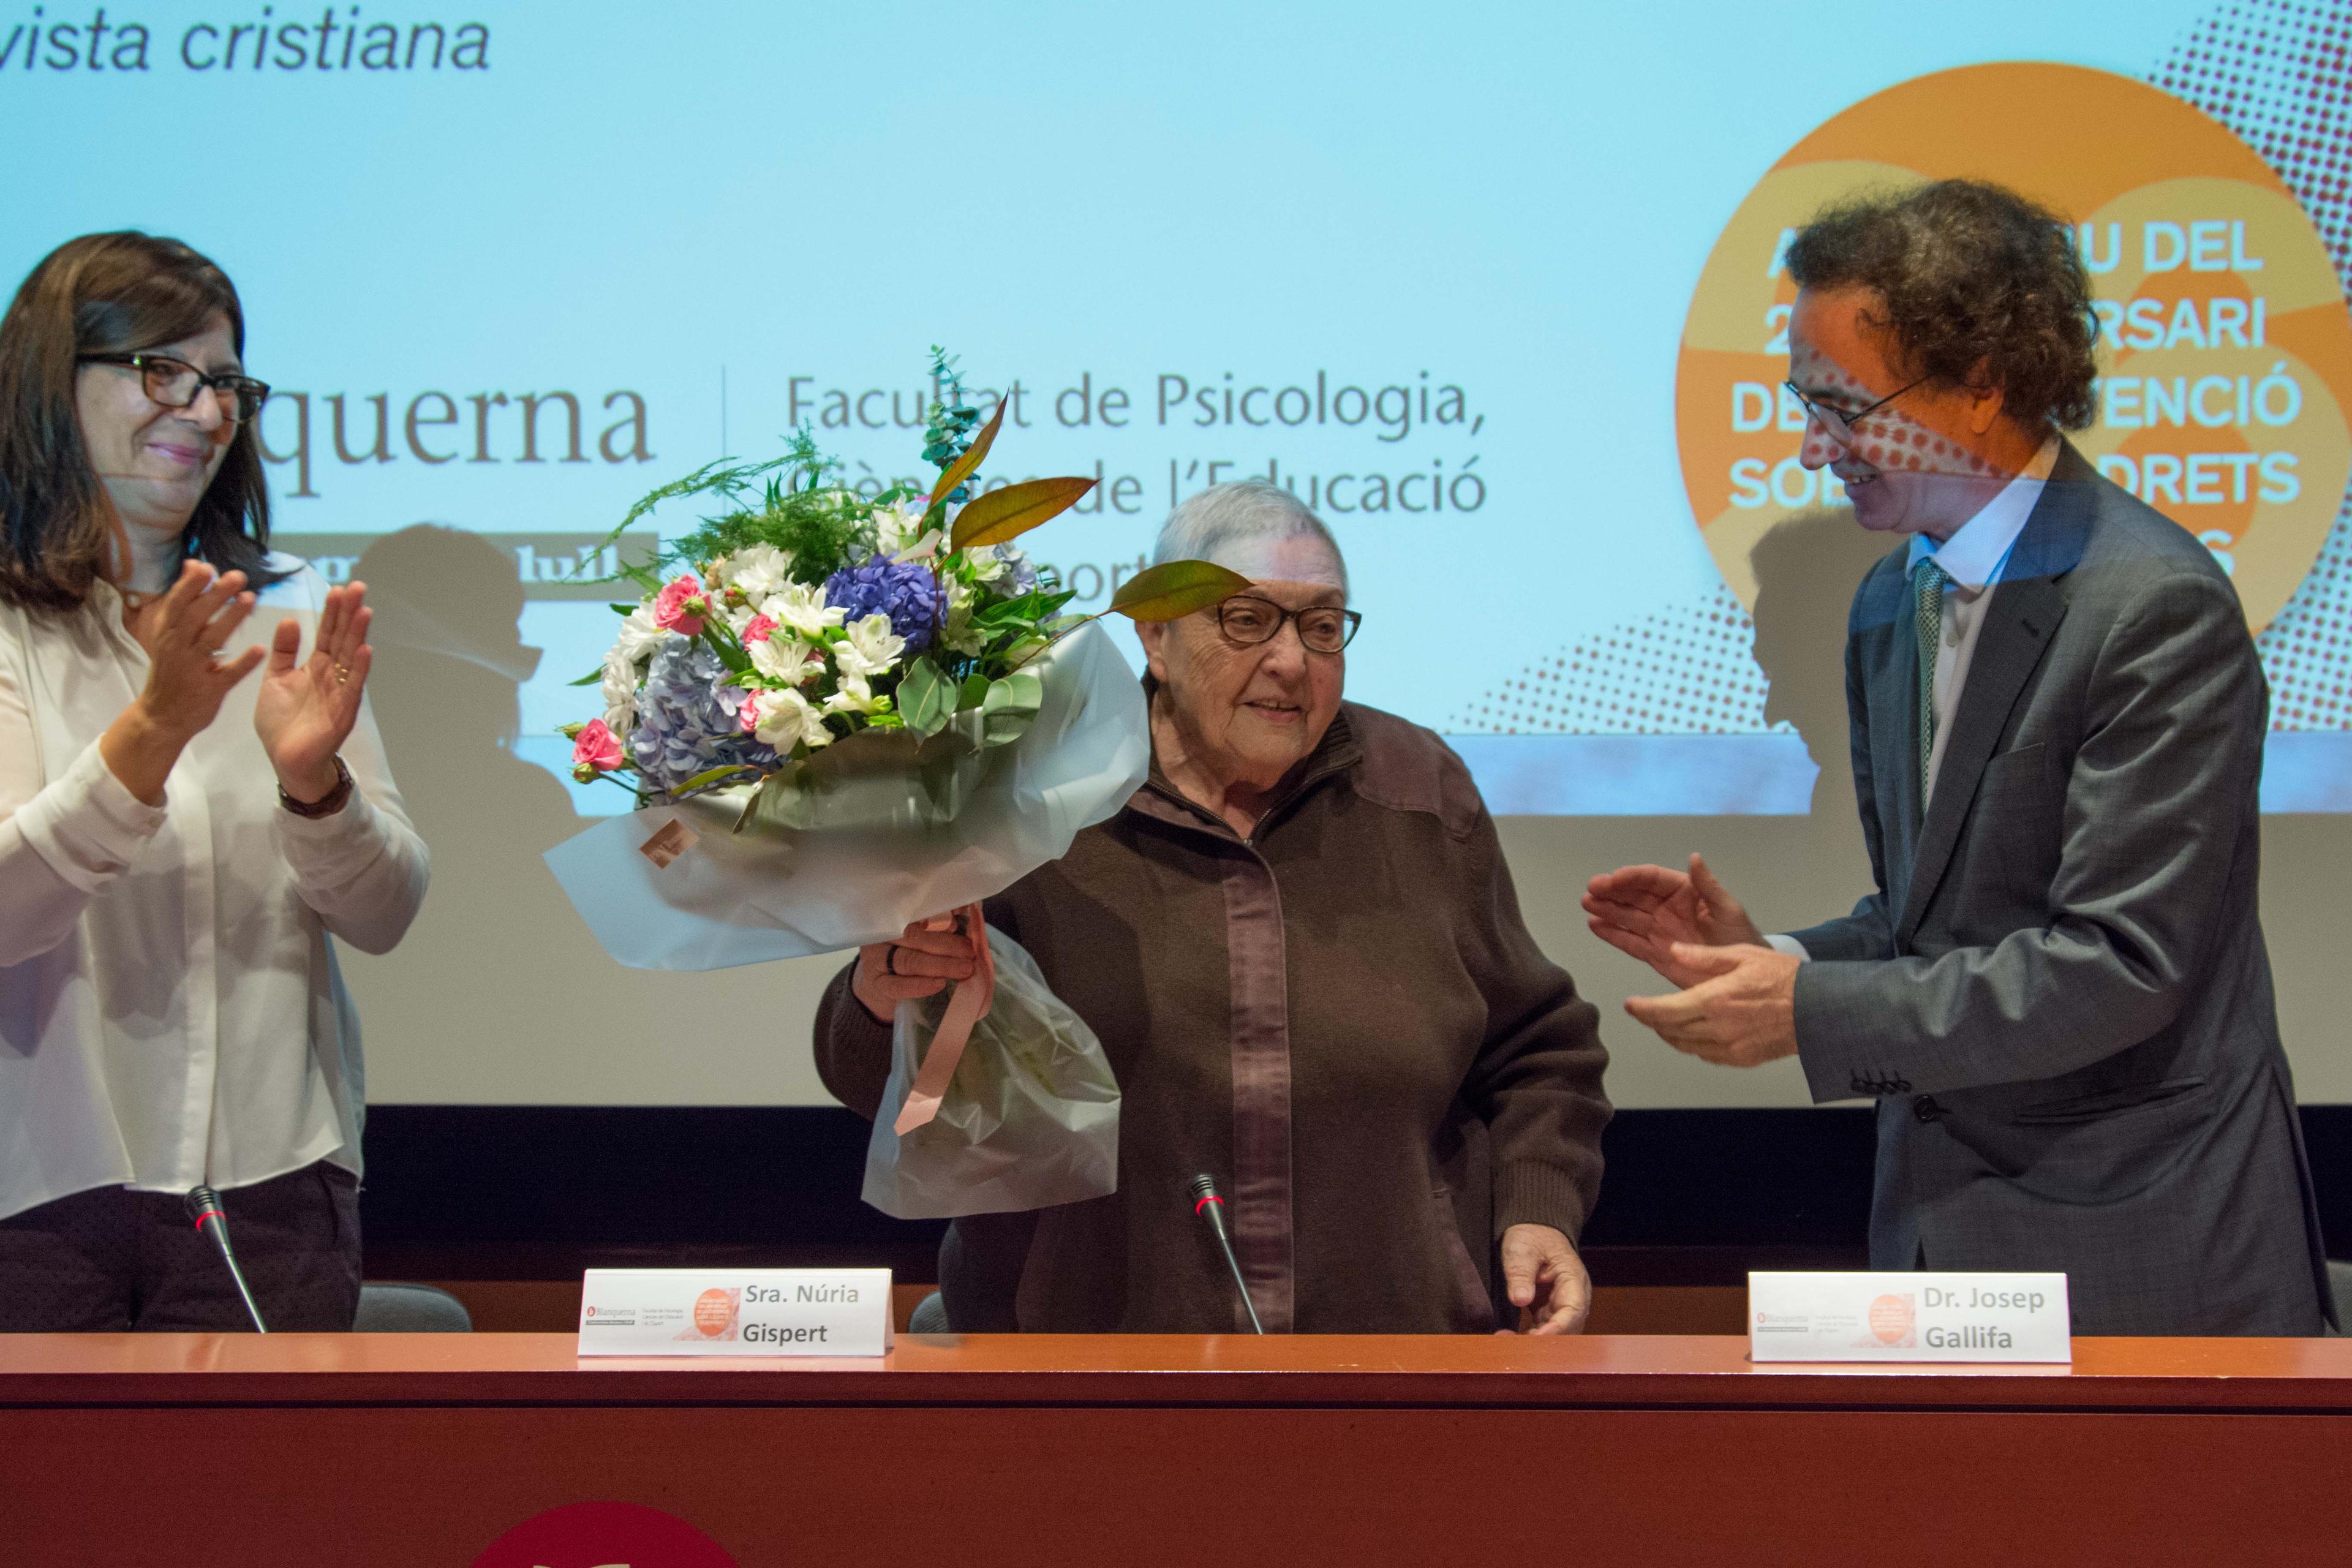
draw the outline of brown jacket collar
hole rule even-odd
[[[1343,703],[1314,751],[1293,766],[1277,784],[1251,838],[1262,837],[1276,822],[1328,781],[1355,769],[1364,758],[1349,720],[1349,704]],[[1155,745],[1147,783],[1130,797],[1125,809],[1181,828],[1206,831],[1237,844],[1245,842],[1221,816],[1186,797],[1162,770]],[[1152,700],[1158,685],[1148,674],[1144,679],[1147,705]]]

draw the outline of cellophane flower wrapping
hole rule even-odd
[[[1078,830],[1113,816],[1146,778],[1150,752],[1145,706],[1134,674],[1100,625],[1087,624],[1034,659],[1040,691],[1036,715],[1016,741],[992,747],[943,745],[929,763],[903,732],[868,731],[815,753],[805,782],[781,786],[747,816],[758,784],[719,787],[612,817],[546,852],[548,865],[606,952],[632,968],[699,971],[840,951],[896,937],[909,923],[991,897],[1066,852]],[[691,844],[663,866],[642,851],[675,822],[693,835]]]
[[[869,1144],[862,1193],[865,1202],[900,1219],[951,1218],[971,1214],[1026,1211],[1107,1195],[1117,1190],[1119,1089],[1097,1038],[1079,1016],[1050,990],[1032,957],[1013,940],[990,927],[985,933],[994,956],[995,1003],[974,1028],[936,1117],[901,1135],[893,1130],[893,1111],[904,1103],[938,1029],[947,994],[899,1005],[894,1021],[892,1070]]]

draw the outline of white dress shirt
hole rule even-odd
[[[1906,577],[1923,559],[1933,558],[1947,575],[1936,661],[1931,679],[1931,704],[1937,726],[1927,765],[1923,813],[1931,798],[1979,637],[2002,569],[2053,471],[2060,446],[2053,437],[2019,474],[1940,545],[1923,533],[1912,536],[1906,564]],[[1776,949],[1804,960],[1811,956],[1795,938],[1776,932],[1764,940]]]
[[[80,613],[49,617],[0,605],[0,1218],[89,1188],[116,1184],[164,1192],[252,1184],[325,1159],[359,1173],[363,1090],[357,1023],[337,969],[330,932],[371,953],[390,950],[415,915],[427,880],[426,851],[404,814],[367,708],[341,752],[357,789],[335,816],[306,820],[279,805],[274,773],[253,726],[259,673],[242,680],[173,765],[160,808],[142,804],[104,765],[97,742],[146,684],[148,658],[123,626],[119,595],[101,583]],[[268,589],[221,656],[267,643],[284,616],[301,624],[307,657],[327,590],[310,567],[280,555],[272,567],[299,571]]]

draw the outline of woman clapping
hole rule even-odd
[[[349,1328],[359,1293],[360,1042],[331,937],[378,953],[396,944],[418,909],[426,881],[426,853],[402,810],[362,697],[370,661],[363,586],[329,589],[308,567],[268,551],[268,509],[256,425],[268,388],[243,373],[244,321],[236,290],[216,266],[178,242],[123,232],[73,239],[36,267],[0,323],[0,1331],[242,1329],[250,1321],[217,1257],[187,1223],[182,1195],[199,1184],[220,1189],[258,1310],[272,1330]]]

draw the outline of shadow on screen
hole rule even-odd
[[[511,558],[476,534],[421,524],[379,539],[369,546],[352,574],[368,586],[374,663],[368,692],[399,787],[434,856],[434,902],[457,903],[462,889],[478,886],[510,900],[541,883],[558,902],[563,901],[538,856],[588,824],[574,815],[568,793],[550,773],[513,753],[520,729],[520,685],[536,670],[541,650],[521,644],[518,628],[525,595]]]
[[[542,851],[593,824],[577,816],[563,784],[513,752],[520,730],[520,686],[536,671],[541,651],[522,643],[518,627],[525,596],[512,556],[473,533],[422,524],[375,540],[352,574],[367,584],[374,658],[368,692],[397,786],[431,854],[431,888],[417,921],[394,955],[350,963],[372,1038],[396,1051],[473,1057],[482,1073],[494,1069],[478,1053],[511,1051],[545,1029],[544,1014],[612,984],[614,973],[542,861]],[[532,1097],[558,1100],[561,1077]]]
[[[1768,722],[1787,721],[1797,730],[1819,772],[1808,824],[1850,829],[1855,820],[1844,673],[1844,649],[1849,608],[1862,577],[1891,547],[1907,545],[1907,537],[1871,533],[1858,525],[1850,508],[1798,512],[1774,525],[1751,547],[1750,564],[1759,588],[1753,608],[1755,660],[1770,682],[1764,715]]]

